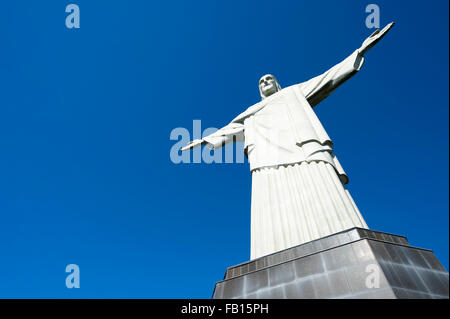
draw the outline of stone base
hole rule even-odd
[[[359,228],[353,228],[238,265],[228,268],[223,280],[216,283],[213,298],[273,299],[280,298],[315,298],[319,299],[330,298],[449,298],[449,274],[436,258],[432,251],[411,246],[405,237]]]

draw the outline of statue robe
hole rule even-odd
[[[288,87],[281,90],[250,107],[223,128],[195,143],[188,145],[185,149],[197,146],[201,143],[215,149],[234,141],[245,141],[244,149],[249,161],[252,174],[251,237],[251,260],[263,256],[353,227],[368,228],[345,185],[348,181],[347,176],[333,152],[333,144],[312,108],[329,95],[340,85],[360,70],[364,60],[356,51],[346,59],[326,72],[306,82]]]

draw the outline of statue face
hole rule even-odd
[[[276,79],[273,75],[269,74],[267,74],[262,77],[259,81],[259,85],[260,91],[264,97],[267,97],[279,91],[280,86],[279,85]]]

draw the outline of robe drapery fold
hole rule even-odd
[[[320,161],[298,163],[274,168],[262,168],[252,171],[251,233],[251,259],[255,259],[290,247],[304,243],[354,227],[367,228],[367,225],[361,215],[350,194],[337,177],[334,168],[328,163]]]

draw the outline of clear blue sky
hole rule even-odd
[[[215,282],[222,278],[226,267],[248,260],[250,251],[250,199],[251,179],[248,164],[172,164],[169,155],[172,144],[169,134],[176,127],[185,127],[192,131],[192,119],[201,119],[203,128],[221,127],[259,99],[257,84],[259,77],[266,73],[274,73],[283,87],[304,81],[326,70],[353,52],[372,31],[364,26],[368,1],[75,1],[81,8],[81,29],[65,28],[65,8],[71,1],[5,1],[0,12],[2,39],[0,62],[0,297],[121,298],[210,298]],[[397,26],[367,55],[362,71],[314,109],[334,142],[336,153],[350,178],[349,189],[371,229],[407,236],[411,244],[432,250],[448,270],[449,263],[449,121],[449,9],[447,0],[415,1],[378,1],[382,26],[394,20]],[[79,264],[81,272],[81,289],[67,289],[65,267],[72,263]]]

